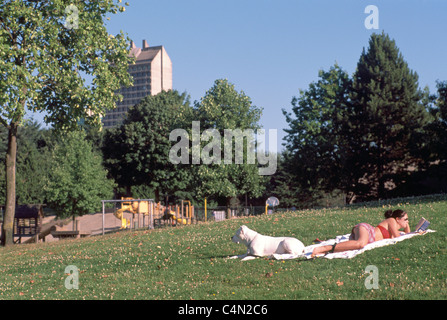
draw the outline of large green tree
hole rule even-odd
[[[336,188],[348,193],[350,185],[351,170],[347,166],[347,140],[345,135],[343,123],[347,116],[349,98],[352,82],[348,74],[336,64],[327,71],[319,71],[319,81],[311,83],[306,91],[300,91],[300,95],[292,99],[292,113],[288,113],[282,109],[290,128],[286,129],[285,144],[287,151],[283,156],[284,160],[281,168],[288,175],[293,177],[292,181],[299,193],[296,198],[305,199],[309,202],[313,202],[321,196],[323,191],[332,191]]]
[[[407,183],[402,188],[404,192],[408,190],[419,193],[432,193],[447,192],[447,97],[447,81],[438,81],[436,86],[438,91],[432,95],[426,90],[425,104],[431,116],[431,121],[427,124],[423,133],[418,135],[413,154],[421,159],[420,168],[419,172],[410,176]]]
[[[19,128],[17,138],[18,142],[17,159],[17,174],[16,196],[18,204],[40,204],[45,203],[45,195],[43,188],[45,181],[50,170],[50,166],[49,161],[52,142],[50,135],[50,130],[42,129],[40,124],[35,121],[27,121],[24,125]],[[8,134],[6,128],[0,126],[0,158],[3,163],[6,154]],[[6,194],[5,168],[4,164],[0,166],[0,203],[5,204]]]
[[[253,197],[260,196],[265,186],[265,179],[260,175],[257,160],[249,161],[249,154],[254,146],[254,137],[250,133],[256,133],[260,127],[259,122],[262,109],[252,104],[251,99],[242,91],[237,91],[234,85],[224,78],[215,81],[214,85],[195,106],[196,118],[200,123],[201,141],[201,164],[194,167],[195,172],[194,177],[196,179],[195,192],[198,198],[204,198],[210,196],[222,197],[226,199],[226,204],[229,205],[231,199],[240,196],[247,195]],[[231,129],[235,138],[225,146],[225,129]],[[240,139],[243,145],[237,144],[236,139]],[[210,163],[205,163],[205,159],[209,159]],[[262,152],[258,146],[258,152]],[[206,133],[211,132],[211,136]]]
[[[90,1],[70,0],[3,0],[0,4],[0,122],[8,131],[8,144],[5,163],[6,171],[6,209],[4,217],[1,239],[3,245],[13,244],[13,223],[16,199],[16,167],[17,133],[27,109],[34,112],[45,112],[45,121],[52,124],[55,129],[72,129],[77,126],[81,119],[88,124],[100,125],[100,118],[108,108],[113,108],[117,96],[113,93],[123,85],[131,85],[131,80],[126,68],[131,60],[128,54],[130,40],[122,33],[116,36],[109,35],[104,24],[107,14],[125,10],[122,6],[112,0],[94,0]],[[91,78],[91,83],[87,84],[86,78]]]
[[[129,110],[126,118],[121,126],[105,133],[103,150],[106,166],[119,185],[125,187],[129,190],[133,186],[145,185],[155,191],[156,201],[167,195],[174,195],[186,190],[190,182],[190,174],[185,167],[171,162],[169,156],[171,147],[170,134],[174,129],[183,129],[191,125],[191,114],[192,109],[189,104],[189,98],[186,93],[180,94],[177,90],[163,91],[155,96],[147,96]]]
[[[75,131],[68,133],[62,137],[60,142],[55,147],[51,160],[51,171],[46,182],[45,189],[48,205],[56,211],[57,215],[64,218],[70,216],[75,217],[90,213],[97,212],[101,209],[101,200],[113,197],[114,181],[107,179],[107,172],[103,167],[101,154],[94,152],[91,143],[86,140],[86,134],[82,131]]]
[[[418,76],[408,66],[394,41],[387,34],[372,34],[369,43],[369,47],[363,51],[352,79],[336,65],[326,72],[321,70],[318,82],[310,84],[308,90],[300,92],[300,96],[293,99],[292,114],[284,112],[290,128],[285,131],[289,134],[285,137],[287,152],[284,156],[287,160],[280,167],[295,178],[290,185],[300,193],[300,198],[314,201],[314,197],[337,189],[343,191],[348,197],[348,202],[360,197],[382,198],[390,195],[389,190],[407,179],[411,168],[416,168],[421,161],[414,151],[422,145],[425,126],[431,118],[426,107],[426,95],[418,86]]]
[[[38,123],[36,121],[25,124],[27,125],[19,128],[18,134],[17,167],[17,193],[17,204],[41,204],[45,203],[45,194],[43,191],[45,181],[51,169],[49,159],[51,149],[48,130],[41,129]]]
[[[434,142],[432,148],[431,160],[440,160],[445,162],[447,158],[447,81],[437,81],[437,93],[435,96],[435,100],[434,107],[431,112],[434,118],[431,128],[430,133],[435,140],[435,144]]]
[[[414,160],[411,156],[411,146],[412,136],[423,129],[428,119],[428,114],[421,101],[423,94],[418,85],[418,74],[410,69],[395,43],[386,33],[372,35],[369,41],[369,48],[363,50],[353,77],[351,96],[351,108],[346,123],[348,136],[350,140],[351,154],[350,168],[356,168],[357,177],[356,181],[357,191],[363,185],[368,185],[368,192],[372,192],[372,196],[381,198],[386,196],[386,184],[392,182],[403,171],[407,170]]]

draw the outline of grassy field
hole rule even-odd
[[[237,299],[241,300],[328,299],[445,299],[447,290],[446,272],[447,256],[447,196],[431,196],[420,198],[397,199],[390,202],[372,203],[342,208],[311,210],[278,213],[268,216],[249,217],[190,226],[168,228],[164,229],[121,232],[90,238],[0,248],[0,299],[97,299],[206,300]],[[315,238],[325,239],[349,232],[352,226],[359,222],[367,222],[375,225],[382,220],[383,212],[388,208],[403,208],[409,213],[410,225],[414,226],[422,215],[432,222],[430,228],[438,232],[409,239],[394,245],[368,251],[349,260],[339,259],[330,260],[326,259],[274,261],[262,258],[245,262],[225,258],[245,252],[245,247],[231,242],[230,238],[242,223],[265,235],[298,237],[305,245],[310,245]],[[379,288],[375,290],[365,289],[365,268],[369,265],[377,266],[379,273]],[[69,275],[65,273],[65,267],[75,265],[79,272],[79,288],[70,290],[65,288],[65,281]]]

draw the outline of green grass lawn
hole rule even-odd
[[[445,299],[447,290],[446,271],[447,257],[447,196],[428,196],[430,197],[398,199],[385,203],[371,203],[341,208],[297,211],[277,213],[273,215],[241,218],[219,222],[154,230],[129,231],[82,239],[0,248],[0,299],[127,299],[175,300],[268,299]],[[400,207],[408,212],[411,226],[415,225],[422,215],[432,222],[430,228],[438,232],[409,239],[396,244],[367,251],[350,260],[321,258],[310,260],[294,260],[278,261],[261,258],[245,262],[225,258],[245,252],[245,246],[232,243],[230,238],[242,223],[263,234],[274,236],[289,236],[296,237],[309,246],[315,238],[325,239],[349,232],[353,225],[359,222],[367,222],[375,225],[380,222],[386,209]],[[365,287],[365,268],[370,265],[377,266],[379,274],[379,289],[372,290]],[[79,272],[79,289],[66,289],[65,281],[69,275],[65,273],[65,267],[75,265]]]

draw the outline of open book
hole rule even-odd
[[[420,232],[426,231],[428,227],[430,224],[430,222],[423,217],[422,217],[418,223],[415,229],[415,232]]]

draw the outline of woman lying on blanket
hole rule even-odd
[[[385,218],[376,228],[366,223],[360,223],[353,227],[349,240],[332,245],[316,247],[313,251],[312,256],[320,254],[362,249],[366,245],[375,241],[382,240],[382,239],[399,237],[401,234],[399,230],[403,228],[405,233],[410,233],[410,229],[408,221],[408,216],[406,212],[402,210],[389,210],[385,212]]]

